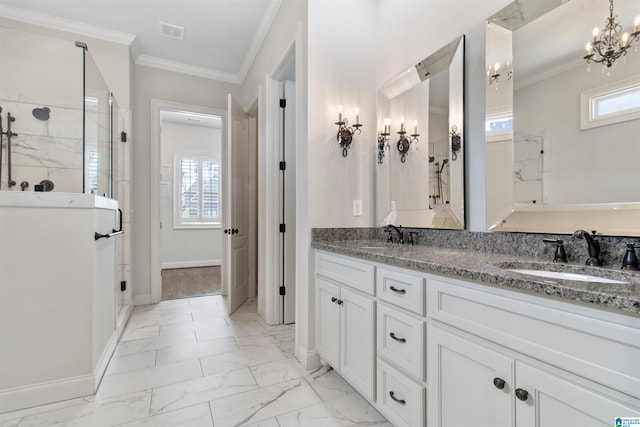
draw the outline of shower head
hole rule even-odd
[[[32,111],[33,116],[37,119],[43,121],[45,121],[49,120],[50,116],[50,108],[46,107],[41,107],[43,108],[34,108]]]

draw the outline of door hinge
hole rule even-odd
[[[279,169],[282,171],[286,170],[286,163],[285,161],[281,161],[279,164]]]
[[[286,294],[286,290],[285,286],[281,286],[279,289],[279,295],[284,296]]]
[[[126,281],[121,281],[120,284],[120,289],[122,292],[126,291]]]
[[[286,224],[281,224],[280,223],[279,228],[280,233],[285,233],[286,231]]]
[[[121,134],[121,142],[127,142],[127,133],[124,131],[122,131]]]
[[[285,108],[286,106],[286,99],[280,99],[280,108]]]

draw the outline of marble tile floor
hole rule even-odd
[[[269,326],[257,314],[256,300],[249,300],[231,316],[227,315],[226,297],[212,296],[164,301],[155,305],[136,307],[111,360],[96,395],[27,409],[0,415],[0,427],[71,426],[165,426],[214,427],[239,426],[268,427],[313,426],[392,426],[338,375],[328,367],[307,372],[294,357],[294,325]]]

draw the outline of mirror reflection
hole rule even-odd
[[[460,37],[414,66],[404,71],[380,87],[378,95],[378,125],[379,133],[376,171],[378,224],[383,225],[392,224],[406,227],[464,229],[464,155],[463,132],[464,109],[463,101],[464,59],[464,37]]]
[[[640,235],[640,187],[637,176],[640,153],[640,54],[633,45],[610,66],[586,61],[585,45],[594,40],[593,30],[597,25],[601,30],[610,14],[609,2],[601,0],[562,1],[558,0],[530,1],[518,0],[490,19],[487,28],[487,117],[486,124],[487,146],[487,223],[489,230],[570,233],[579,228],[594,229],[604,234]],[[634,32],[634,19],[640,11],[636,0],[616,0],[614,12],[624,31]]]

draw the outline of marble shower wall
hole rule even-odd
[[[33,191],[33,186],[46,178],[55,184],[55,191],[82,193],[82,111],[79,98],[75,106],[70,103],[38,103],[12,99],[2,93],[1,100],[3,127],[6,132],[8,112],[16,119],[12,124],[12,131],[18,134],[11,140],[12,179],[18,183],[11,191],[21,191],[20,185],[24,180],[30,185],[25,191]],[[0,180],[0,190],[7,190],[8,171],[7,162],[7,138],[3,136],[2,173]],[[47,106],[51,111],[49,121],[40,121],[32,115],[33,108],[41,108]]]

